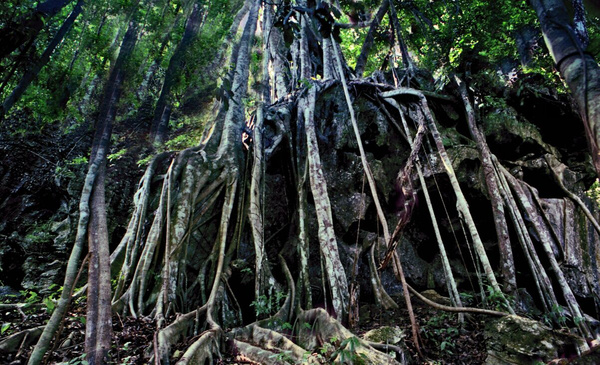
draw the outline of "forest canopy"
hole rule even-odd
[[[0,5],[0,206],[0,282],[13,294],[0,296],[9,315],[0,329],[1,361],[119,363],[123,357],[134,363],[351,363],[490,362],[491,357],[521,363],[595,354],[600,327],[600,227],[598,220],[600,145],[600,10],[596,1],[570,0],[388,0],[282,1],[236,0],[4,0]],[[498,350],[491,339],[479,346],[470,360],[460,354],[459,343],[493,328],[536,328],[554,340],[548,352]],[[407,331],[393,344],[357,334],[366,332],[375,313]],[[118,341],[131,335],[128,325],[142,328],[130,353],[120,348]],[[35,326],[27,317],[44,303],[47,311]],[[423,303],[445,315],[432,315],[419,306]],[[69,358],[73,345],[82,356]]]

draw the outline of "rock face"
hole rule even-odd
[[[71,131],[62,129],[61,123],[50,123],[40,129],[32,117],[22,113],[0,123],[0,282],[14,289],[25,289],[44,294],[52,284],[62,285],[67,259],[74,241],[76,224],[78,219],[78,203],[83,180],[87,169],[88,146],[91,140],[89,130],[84,126]],[[128,156],[108,165],[111,182],[107,188],[108,214],[111,218],[108,229],[117,236],[121,233],[123,222],[127,222],[128,210],[140,172],[132,156]]]
[[[552,359],[569,357],[579,354],[587,346],[585,340],[577,336],[552,330],[541,323],[527,318],[512,315],[488,322],[485,331],[488,353],[485,364],[490,365],[513,364],[533,364],[537,362],[546,363]]]

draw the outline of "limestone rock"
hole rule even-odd
[[[538,361],[547,362],[553,359],[569,354],[576,354],[578,350],[586,347],[585,340],[577,336],[552,330],[541,323],[537,321],[522,317],[512,315],[488,322],[485,332],[488,354],[485,364],[489,365],[512,364],[532,364]]]
[[[422,292],[421,293],[423,296],[435,302],[443,305],[450,306],[452,305],[450,298],[442,296],[434,290],[429,289]]]
[[[367,341],[384,344],[391,344],[393,345],[398,343],[404,339],[406,335],[405,336],[404,330],[396,326],[393,327],[389,326],[385,326],[370,330],[363,335],[363,339]]]

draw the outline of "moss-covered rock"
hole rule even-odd
[[[586,347],[586,343],[584,339],[574,335],[553,330],[537,321],[518,316],[510,315],[488,322],[485,332],[488,354],[485,364],[489,365],[512,364],[533,364],[537,362],[545,363],[556,358],[576,354]]]
[[[384,344],[396,344],[403,340],[406,336],[403,329],[396,326],[394,327],[388,326],[384,326],[379,328],[373,329],[367,332],[363,335],[363,339],[372,342]]]

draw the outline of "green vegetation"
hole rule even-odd
[[[50,341],[63,326],[71,290],[87,277],[90,294],[88,317],[75,317],[98,332],[93,349],[109,350],[111,310],[138,319],[152,318],[156,338],[144,340],[155,345],[152,362],[166,362],[191,348],[198,363],[214,362],[231,327],[248,325],[244,305],[249,303],[265,340],[294,340],[303,329],[322,362],[362,364],[383,355],[341,330],[323,335],[317,323],[344,325],[350,309],[358,309],[356,286],[348,285],[349,233],[339,231],[356,227],[356,270],[363,270],[371,234],[388,241],[394,200],[405,200],[405,186],[395,186],[390,166],[399,167],[410,150],[402,122],[419,122],[432,111],[441,133],[426,134],[416,156],[424,162],[425,184],[455,188],[453,196],[442,190],[430,203],[433,222],[442,202],[457,202],[458,216],[450,203],[446,217],[437,216],[445,237],[464,219],[479,259],[472,258],[457,275],[464,283],[481,264],[488,281],[480,278],[481,296],[461,294],[464,304],[513,313],[516,300],[501,291],[493,272],[511,266],[500,278],[510,284],[517,271],[507,252],[502,235],[476,231],[490,212],[471,218],[470,209],[482,211],[488,196],[506,202],[518,201],[493,217],[506,216],[507,236],[531,237],[535,250],[525,248],[525,255],[534,255],[545,234],[531,223],[541,222],[514,185],[512,189],[483,180],[494,173],[452,172],[446,154],[478,168],[491,158],[480,157],[466,125],[465,112],[473,101],[474,115],[487,135],[495,135],[494,148],[514,135],[546,147],[539,126],[518,115],[518,102],[567,91],[536,27],[537,15],[526,0],[382,1],[339,0],[330,15],[341,25],[342,66],[333,72],[332,49],[323,48],[325,32],[312,10],[300,16],[297,2],[245,2],[241,0],[104,0],[92,2],[67,2],[54,14],[37,14],[40,28],[23,31],[21,22],[42,2],[7,0],[0,4],[0,29],[29,37],[0,57],[0,136],[38,158],[30,172],[47,171],[52,201],[10,242],[11,255],[31,254],[40,247],[60,246],[56,264],[69,261],[64,288],[54,284],[46,297],[33,289],[20,292],[27,314],[35,306],[55,315],[46,324],[33,364],[52,353]],[[564,258],[549,252],[544,260],[527,260],[531,267],[522,277],[539,279],[548,261],[556,277],[539,285],[558,295],[547,314],[534,315],[555,327],[578,326],[582,336],[590,335],[577,301],[583,298],[568,291],[572,272],[562,273]],[[453,314],[442,313],[429,318],[420,330],[430,351],[443,356],[459,353],[461,330]],[[357,176],[371,167],[377,181],[369,180],[369,206],[352,217],[342,204],[354,205],[357,195],[345,200]],[[353,78],[374,15],[383,3],[392,5],[376,30],[365,66],[364,79]],[[417,255],[430,257],[423,264],[432,288],[441,282],[431,263],[445,250],[427,250],[434,237],[420,229]],[[396,308],[397,302],[386,294],[377,270],[370,270],[371,293],[382,310]],[[588,268],[596,264],[587,235],[588,220],[579,215],[582,261]],[[363,127],[365,153],[344,121],[346,110],[355,111]],[[255,297],[238,299],[227,281],[242,271],[242,286],[253,282]],[[294,351],[269,350],[272,362],[294,363],[303,351],[291,346]],[[385,91],[407,92],[397,86],[426,90],[429,106],[412,95],[383,97]],[[591,52],[600,51],[598,18],[590,16]],[[416,319],[407,293],[406,299],[416,352],[420,353]],[[324,321],[297,327],[299,313],[311,314]],[[256,132],[255,149],[242,147],[241,137]],[[64,240],[76,235],[72,258],[66,259]],[[587,194],[600,205],[600,184],[597,180]],[[261,122],[255,132],[242,129],[251,115]],[[282,197],[269,184],[280,181],[285,197],[274,204],[266,199]],[[47,133],[60,134],[61,143],[44,147]],[[72,230],[54,232],[50,214]],[[337,163],[351,165],[354,171],[326,171]],[[135,184],[158,152],[161,158],[148,169],[136,192]],[[405,179],[414,182],[416,162],[410,162]],[[0,325],[0,334],[10,334],[16,326],[7,322]],[[90,253],[88,270],[78,270],[86,250]],[[14,211],[37,209],[16,199]],[[339,76],[345,87],[326,79],[329,71]],[[402,222],[417,205],[404,204]],[[456,236],[457,246],[469,246],[469,238]],[[35,152],[39,146],[52,150],[48,158]],[[445,281],[455,283],[444,260]],[[84,354],[68,364],[88,364]],[[269,75],[271,99],[263,96]],[[488,264],[487,251],[500,250]],[[586,180],[583,167],[572,174]],[[135,341],[125,342],[120,350],[128,351]],[[329,140],[343,141],[332,151]],[[586,109],[596,103],[585,96]],[[124,356],[121,363],[133,362],[133,356]],[[476,184],[478,192],[462,193]],[[493,162],[500,174],[503,161]],[[484,142],[477,142],[480,151],[487,151]],[[514,261],[524,263],[522,250]],[[359,149],[364,166],[356,163]],[[39,144],[26,144],[34,135]],[[327,309],[309,311],[317,304]],[[460,100],[455,83],[467,102]],[[263,74],[266,59],[270,75]],[[282,253],[280,265],[272,259]],[[183,348],[174,339],[188,341]],[[466,200],[479,200],[469,208]],[[401,273],[400,261],[392,268]]]
[[[456,341],[460,334],[459,328],[448,324],[454,321],[452,317],[457,315],[445,312],[442,312],[430,318],[421,328],[421,332],[424,337],[433,344],[434,349],[442,353],[453,354],[456,346]]]
[[[261,295],[253,301],[249,306],[254,307],[255,313],[257,318],[265,318],[270,316],[274,314],[281,306],[287,297],[287,294],[280,291],[276,291],[274,295],[266,296],[268,295]]]

